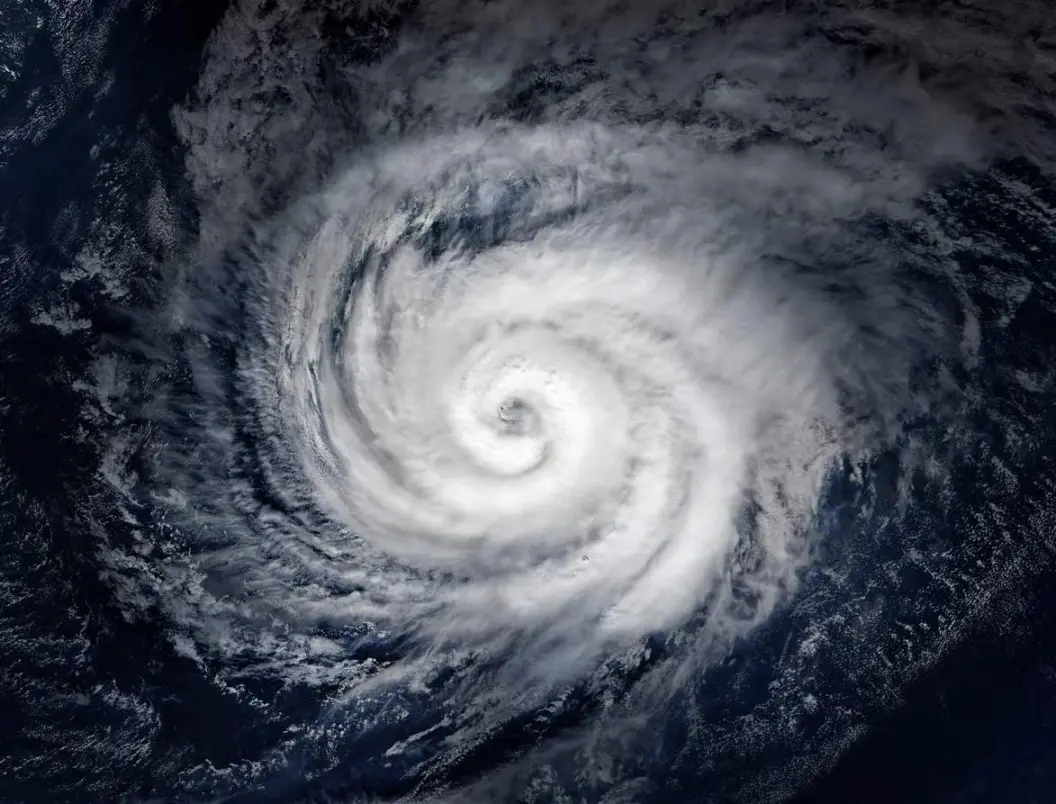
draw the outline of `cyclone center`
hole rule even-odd
[[[503,400],[499,405],[498,416],[501,432],[510,435],[528,435],[536,430],[536,413],[533,407],[520,397],[513,396]]]

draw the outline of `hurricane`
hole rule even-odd
[[[825,777],[918,682],[984,633],[995,644],[1029,628],[1032,598],[1015,596],[1052,563],[1051,339],[1018,325],[1053,320],[1051,177],[1054,70],[1042,9],[928,12],[787,3],[276,2],[244,0],[217,14],[192,83],[151,125],[171,134],[179,159],[164,158],[163,134],[123,155],[102,146],[99,199],[147,174],[151,189],[121,197],[87,229],[57,224],[81,245],[65,284],[92,283],[104,309],[86,326],[63,324],[68,302],[37,309],[36,326],[98,331],[76,389],[99,458],[84,496],[85,559],[105,634],[142,633],[151,660],[84,695],[132,712],[148,753],[114,763],[126,801],[785,802]],[[230,738],[178,725],[224,710]],[[1006,220],[1030,227],[1013,258]]]
[[[821,481],[840,455],[869,444],[868,428],[848,419],[873,394],[897,413],[905,392],[886,374],[907,358],[827,301],[822,290],[739,243],[714,247],[735,213],[693,200],[737,167],[718,163],[681,188],[664,179],[672,160],[690,160],[662,136],[569,126],[556,129],[472,131],[395,149],[367,168],[352,168],[272,231],[259,232],[238,256],[236,274],[256,277],[245,286],[254,336],[239,340],[239,391],[268,415],[267,485],[299,507],[320,507],[330,523],[297,537],[315,550],[290,557],[313,581],[327,577],[345,591],[325,605],[353,618],[372,615],[414,621],[418,606],[428,613],[422,629],[517,630],[568,626],[615,638],[670,626],[713,595],[717,630],[730,634],[762,617],[804,559]],[[897,310],[877,325],[891,338],[915,328]],[[857,341],[873,341],[869,368],[847,364]],[[259,557],[234,546],[222,559],[246,556],[249,571]],[[387,556],[402,565],[398,571],[375,569]],[[207,416],[213,400],[204,399],[195,419]]]
[[[700,153],[705,128],[555,117],[554,121],[453,123],[427,136],[410,134],[334,170],[311,193],[267,219],[252,222],[224,255],[228,265],[202,272],[210,296],[218,277],[242,308],[236,317],[192,288],[183,302],[192,336],[230,344],[230,365],[191,353],[190,372],[223,393],[177,397],[177,431],[207,423],[202,442],[218,441],[219,473],[242,457],[219,418],[252,415],[258,483],[287,510],[314,511],[321,521],[296,529],[280,521],[229,531],[228,542],[200,566],[250,578],[263,608],[277,605],[306,618],[412,627],[428,639],[502,639],[528,631],[577,644],[633,638],[677,624],[704,605],[706,636],[728,641],[766,618],[809,556],[822,483],[841,460],[880,448],[915,405],[906,378],[942,348],[926,344],[928,318],[914,317],[913,289],[900,292],[890,276],[897,254],[859,223],[862,217],[912,200],[912,182],[853,177],[872,149],[828,161],[775,148],[743,155]],[[172,482],[185,489],[213,478],[197,450]],[[824,241],[824,262],[845,264],[828,274],[808,264],[802,241]],[[209,515],[237,519],[246,513],[239,495]],[[916,171],[966,152],[967,142],[944,154],[940,145]],[[804,208],[784,194],[789,174],[809,201]],[[472,89],[458,88],[461,104],[480,103]]]

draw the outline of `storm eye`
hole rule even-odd
[[[512,397],[501,403],[498,410],[498,416],[504,431],[509,434],[516,435],[523,435],[532,429],[534,416],[532,408],[520,398]]]

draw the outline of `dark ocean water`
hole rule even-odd
[[[267,414],[232,415],[238,459],[218,473],[200,431],[188,429],[181,440],[158,410],[194,395],[259,406],[236,381],[210,397],[194,350],[168,306],[204,238],[208,193],[226,174],[194,149],[228,125],[230,152],[244,155],[246,176],[263,164],[281,165],[254,185],[257,221],[286,208],[309,188],[282,133],[260,134],[271,104],[284,105],[282,84],[227,102],[217,30],[235,14],[224,3],[15,3],[0,9],[0,668],[0,800],[5,802],[208,801],[255,802],[335,801],[716,802],[1049,802],[1056,787],[1056,263],[1056,193],[1037,149],[991,153],[981,166],[944,165],[917,201],[946,226],[941,258],[957,269],[919,282],[969,358],[913,365],[923,388],[937,375],[953,413],[905,417],[894,445],[833,465],[817,505],[818,541],[794,591],[764,620],[705,661],[693,642],[706,618],[698,611],[674,627],[647,628],[633,647],[533,698],[504,690],[486,655],[477,654],[367,692],[342,678],[346,668],[410,668],[422,638],[412,627],[367,629],[334,616],[305,623],[266,583],[255,587],[234,549],[243,525],[266,543],[259,565],[300,589],[269,529],[277,519],[314,532],[325,519],[278,482],[261,444],[276,436],[245,424]],[[379,148],[359,114],[366,87],[342,71],[350,65],[387,64],[416,13],[355,15],[348,4],[252,4],[252,18],[312,16],[311,93],[327,123],[326,148],[304,133],[313,172]],[[492,117],[534,125],[563,94],[573,98],[603,58],[585,53],[573,68],[516,73],[497,96]],[[881,220],[906,247],[906,277],[931,260],[936,241],[907,223]],[[193,275],[227,302],[233,320],[254,325],[231,269]],[[260,25],[262,73],[302,52],[285,28]],[[236,374],[248,360],[235,334],[202,341],[212,363]],[[459,723],[454,707],[471,708],[464,685],[496,695],[486,727]],[[223,519],[196,515],[237,481],[253,499]],[[198,584],[181,567],[227,548],[235,557]],[[411,132],[435,110],[427,98],[395,124]],[[184,487],[160,470],[174,453],[187,458]],[[1052,121],[1040,118],[1038,141],[1056,155]],[[242,594],[251,613],[241,620],[222,606]],[[177,493],[192,500],[178,515],[169,506]],[[754,4],[744,15],[780,13]],[[787,130],[759,134],[783,144]]]

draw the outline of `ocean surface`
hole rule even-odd
[[[1056,785],[1056,21],[1046,3],[570,2],[213,2],[37,0],[0,6],[0,791],[0,802],[457,802],[1045,804]]]

